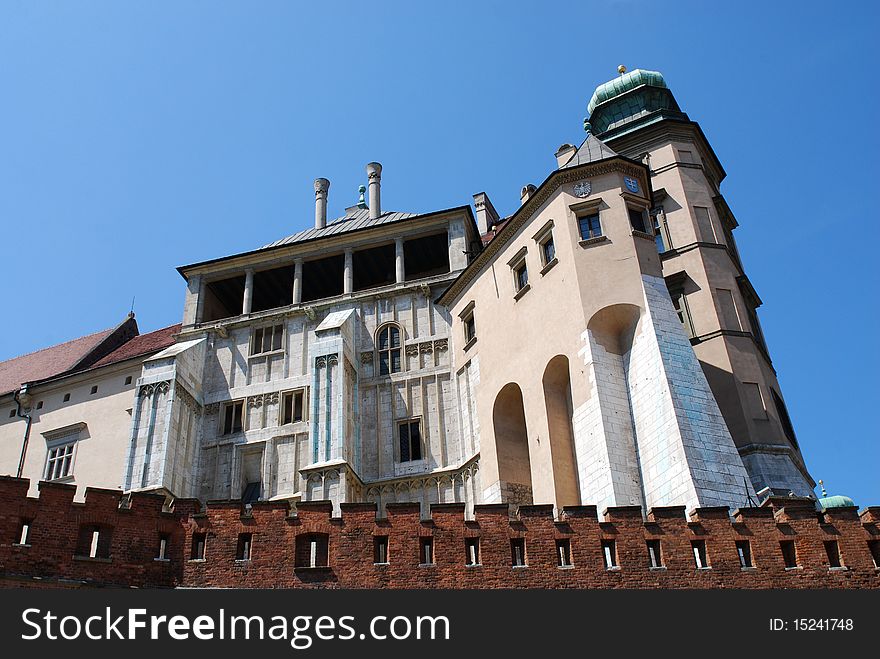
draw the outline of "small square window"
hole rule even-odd
[[[644,210],[629,208],[628,212],[630,224],[632,229],[643,233],[647,233],[647,229]]]
[[[91,395],[96,394],[98,391],[98,386],[92,386],[90,392]]]
[[[619,567],[617,562],[616,547],[616,542],[613,540],[602,540],[601,542],[603,557],[603,561],[606,569],[611,569]]]
[[[304,420],[305,404],[305,391],[303,389],[284,393],[282,397],[282,407],[281,412],[282,416],[281,423],[283,425],[300,422]]]
[[[66,393],[63,398],[63,402],[69,402],[71,397],[71,395],[70,393]]]
[[[475,566],[480,565],[480,555],[479,538],[465,538],[465,548],[466,554],[465,558],[467,566]]]
[[[571,540],[566,538],[564,539],[557,539],[556,544],[557,566],[560,567],[572,567],[571,548]]]
[[[749,568],[753,567],[750,544],[748,540],[736,541],[736,548],[741,568]]]
[[[11,409],[9,414],[9,418],[12,418],[16,416],[16,409]]]
[[[420,537],[420,565],[434,565],[434,555],[433,538],[428,536]]]
[[[132,381],[132,376],[127,376],[124,383],[127,387],[127,385],[131,385]]]
[[[398,424],[399,444],[399,459],[401,463],[405,462],[422,460],[422,452],[420,426],[420,419],[415,419],[402,422]]]
[[[250,355],[255,355],[282,350],[283,343],[284,326],[280,324],[255,329],[253,335]]]
[[[36,407],[37,410],[39,410],[43,408],[43,401],[38,401]]]
[[[663,567],[661,548],[661,544],[659,540],[648,540],[646,543],[649,561],[649,567],[654,568],[658,568]]]
[[[224,404],[223,409],[223,417],[222,434],[227,435],[241,432],[243,428],[243,420],[244,402],[240,401],[232,401]]]
[[[599,212],[592,214],[578,217],[578,223],[581,240],[588,240],[602,236],[602,231],[600,221]]]
[[[781,552],[783,556],[783,560],[786,568],[791,569],[798,567],[797,559],[796,546],[794,541],[781,541],[780,546]]]
[[[389,563],[388,544],[388,536],[374,536],[374,564],[385,564]]]
[[[705,569],[709,567],[707,555],[706,543],[705,540],[694,540],[692,543],[692,550],[696,567],[699,569]]]
[[[840,554],[838,541],[832,540],[830,541],[825,541],[824,545],[830,568],[838,568],[843,567]]]
[[[195,533],[192,537],[191,556],[191,560],[204,560],[206,552],[206,533]]]
[[[511,558],[513,567],[524,567],[528,564],[526,563],[525,542],[525,538],[512,538],[510,542],[511,546]]]
[[[236,560],[245,561],[251,560],[252,548],[252,533],[240,533],[238,539],[236,553]]]

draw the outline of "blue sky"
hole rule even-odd
[[[390,210],[429,211],[470,203],[472,194],[485,189],[502,215],[516,208],[522,184],[542,181],[553,166],[556,146],[582,138],[581,121],[593,87],[613,77],[618,64],[662,71],[684,110],[701,125],[729,174],[722,189],[741,225],[735,234],[750,278],[765,303],[759,313],[808,466],[833,492],[850,494],[861,506],[880,503],[878,292],[880,285],[876,257],[878,152],[878,3],[746,2],[389,2],[54,2],[1,0],[0,10],[0,218],[4,236],[0,272],[6,287],[0,338],[0,360],[118,324],[133,300],[142,332],[179,321],[185,288],[175,266],[255,248],[313,223],[313,178],[330,178],[330,213],[335,216],[355,202],[367,161],[383,162],[383,206]]]

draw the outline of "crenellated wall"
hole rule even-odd
[[[880,588],[880,573],[868,544],[880,542],[880,507],[867,508],[859,515],[854,507],[815,512],[812,501],[796,498],[772,499],[767,506],[730,511],[726,508],[698,508],[686,519],[684,507],[653,508],[645,519],[639,506],[606,509],[601,522],[594,506],[565,507],[557,520],[551,506],[523,506],[513,520],[506,505],[476,505],[474,520],[464,520],[464,504],[433,505],[430,520],[421,519],[419,504],[388,504],[385,517],[377,520],[375,504],[342,504],[342,515],[334,518],[330,502],[304,502],[294,512],[285,503],[260,502],[247,511],[237,502],[212,502],[203,510],[195,500],[178,500],[167,510],[161,496],[89,489],[84,503],[73,503],[74,486],[40,483],[40,498],[27,498],[28,480],[0,478],[0,585],[38,587],[78,587],[104,585],[128,587],[367,588]],[[109,557],[88,558],[89,548],[82,539],[99,527]],[[526,567],[512,567],[511,539],[524,539]],[[798,567],[786,568],[779,542],[794,541]],[[387,564],[374,564],[375,536],[388,538]],[[736,542],[748,541],[754,568],[740,568]],[[650,568],[646,541],[660,541],[662,567]],[[705,541],[708,568],[697,569],[692,548],[695,541]],[[825,542],[836,542],[844,568],[830,568]],[[479,541],[479,565],[467,566],[466,539]],[[557,567],[558,540],[570,545],[571,567]],[[602,541],[614,541],[615,566],[608,570],[603,559]],[[424,537],[433,543],[434,564],[423,565]],[[242,534],[250,534],[249,559],[240,561]],[[22,519],[31,522],[27,544],[19,544]],[[167,538],[166,560],[157,560],[160,535]],[[199,538],[205,538],[204,558],[193,558]],[[313,550],[316,565],[323,565],[326,546],[326,566],[308,568]]]

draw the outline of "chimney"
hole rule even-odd
[[[478,229],[481,236],[487,234],[490,227],[494,225],[499,220],[499,216],[488,196],[484,191],[473,195]]]
[[[377,219],[381,214],[380,188],[381,184],[381,175],[382,167],[380,163],[376,162],[372,162],[366,165],[366,172],[368,176],[369,188],[369,201],[370,219]]]
[[[522,188],[521,195],[521,205],[525,204],[533,193],[536,191],[536,187],[532,184],[528,184]]]
[[[576,150],[573,145],[566,143],[560,146],[555,154],[558,168],[560,168],[570,160]]]
[[[317,178],[314,183],[315,195],[315,229],[325,228],[327,221],[327,205],[328,193],[330,185],[330,181],[325,178]]]

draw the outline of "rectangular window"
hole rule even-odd
[[[223,409],[223,421],[222,434],[227,435],[241,432],[243,428],[243,420],[244,402],[240,400],[225,403]]]
[[[655,242],[658,252],[661,253],[665,252],[671,245],[667,246],[667,241],[663,233],[665,233],[660,214],[660,212],[652,216],[652,225]]]
[[[28,519],[21,519],[17,536],[17,544],[22,545],[30,545],[30,532],[32,520]]]
[[[547,237],[540,242],[540,250],[542,262],[542,265],[545,266],[552,262],[556,257],[555,246],[552,234],[552,232],[547,234]]]
[[[480,559],[479,538],[466,538],[465,541],[466,561],[466,565],[471,566],[475,566],[480,565]]]
[[[689,308],[684,291],[680,290],[670,290],[671,299],[679,319],[684,327],[686,334],[690,339],[696,336],[693,326]]]
[[[753,567],[751,554],[750,543],[748,540],[736,541],[736,548],[741,568],[749,568]]]
[[[84,525],[80,527],[75,555],[81,557],[110,559],[112,527],[95,525]]]
[[[699,233],[698,240],[702,242],[713,243],[717,242],[708,208],[704,207],[695,206],[694,211],[696,216]]]
[[[523,260],[513,268],[515,290],[518,292],[522,291],[528,284],[528,273],[526,261]]]
[[[468,316],[463,319],[465,338],[467,344],[476,338],[475,316],[472,311]]]
[[[874,564],[875,568],[880,568],[880,540],[873,540],[868,542],[868,547],[872,557]]]
[[[570,539],[564,538],[566,539],[556,539],[557,567],[572,567],[571,548],[571,544]]]
[[[742,326],[740,322],[733,296],[732,291],[727,289],[716,289],[717,296],[723,329],[738,331],[742,331]]]
[[[379,330],[377,346],[380,375],[388,375],[392,373],[396,373],[402,371],[401,352],[401,330],[397,325],[389,324]]]
[[[649,561],[649,567],[654,568],[658,568],[663,567],[661,551],[661,544],[659,540],[648,540],[646,543]]]
[[[304,414],[305,406],[304,401],[305,389],[292,391],[283,393],[282,398],[282,414],[281,425],[283,425],[300,422],[305,419]]]
[[[694,163],[692,151],[687,150],[683,150],[679,149],[679,158],[680,162],[685,163]]]
[[[618,568],[616,550],[616,544],[614,540],[602,540],[601,542],[603,557],[603,561],[606,569]]]
[[[593,214],[578,217],[578,223],[581,240],[587,240],[602,236],[602,232],[599,215],[598,212]]]
[[[48,481],[62,479],[71,476],[76,440],[61,444],[51,447],[48,451],[44,478]]]
[[[525,544],[525,538],[514,538],[510,540],[511,548],[511,558],[513,567],[524,567],[528,564],[526,563]]]
[[[241,533],[238,538],[236,553],[236,560],[244,561],[248,561],[251,559],[252,547],[252,533]]]
[[[784,432],[789,441],[797,448],[798,446],[793,426],[786,407],[778,393],[771,387],[770,391],[773,398],[775,407]]]
[[[838,542],[834,540],[826,541],[824,543],[825,550],[828,558],[830,568],[839,568],[843,566],[841,559]]]
[[[798,568],[795,541],[780,541],[780,547],[786,569]]]
[[[420,565],[434,565],[433,537],[424,536],[420,538]]]
[[[191,560],[205,560],[206,542],[206,533],[195,533],[192,537],[191,556]]]
[[[628,211],[629,219],[632,229],[644,233],[648,233],[645,218],[645,211],[629,208]]]
[[[283,325],[277,325],[259,328],[254,330],[251,346],[251,355],[256,355],[281,350],[283,343]]]
[[[753,419],[767,419],[767,411],[761,393],[759,383],[743,382],[746,398],[747,405]]]
[[[421,460],[422,458],[420,424],[420,420],[417,419],[403,422],[398,425],[400,458],[400,462],[405,462]]]
[[[692,550],[696,568],[701,569],[705,569],[709,567],[707,555],[706,542],[703,540],[694,540],[692,543]]]
[[[169,541],[169,536],[166,534],[159,534],[159,543],[157,555],[157,560],[167,560],[168,545]]]
[[[388,536],[374,536],[374,564],[385,564],[389,563],[388,552]]]

